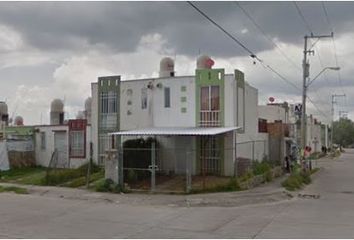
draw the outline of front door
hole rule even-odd
[[[69,167],[68,158],[68,152],[67,137],[66,132],[55,132],[54,137],[54,145],[55,149],[58,151],[58,157],[57,166],[55,167],[61,168],[65,168]]]

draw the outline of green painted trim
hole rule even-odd
[[[238,93],[239,88],[243,89],[243,97],[242,95],[243,101],[243,109],[245,114],[243,114],[243,124],[242,129],[238,130],[238,133],[245,133],[246,119],[246,107],[245,109],[246,104],[245,101],[246,99],[245,94],[246,96],[245,90],[245,86],[244,73],[241,71],[236,69],[235,68],[234,73],[236,84],[236,94],[237,102],[236,115],[237,125],[240,126],[239,119],[239,115],[240,111],[239,104],[238,99],[239,101],[239,91]]]
[[[97,130],[98,144],[98,149],[97,147],[98,153],[97,152],[99,158],[99,155],[101,146],[100,135],[114,131],[119,131],[120,129],[120,89],[121,81],[120,76],[107,76],[105,77],[100,77],[99,76],[97,86],[98,86],[97,90],[98,104],[97,110],[98,109],[97,119],[98,125],[97,124],[98,132]],[[100,118],[101,108],[101,93],[105,92],[109,92],[112,91],[116,92],[117,96],[117,125],[115,129],[109,129],[109,130],[101,128],[101,122]],[[99,159],[96,160],[99,161]]]
[[[197,69],[195,74],[196,80],[196,126],[199,126],[200,118],[200,89],[201,87],[210,86],[219,86],[220,90],[220,118],[221,126],[224,126],[224,98],[225,100],[224,94],[225,82],[224,78],[225,76],[224,69]]]
[[[33,136],[34,134],[34,127],[30,126],[5,126],[5,134],[8,135],[25,136]]]
[[[237,82],[238,89],[239,88],[244,88],[245,86],[244,73],[242,71],[235,69],[234,74],[235,75],[235,79]]]

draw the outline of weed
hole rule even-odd
[[[220,192],[225,192],[236,191],[240,191],[241,189],[240,185],[239,184],[239,180],[235,178],[231,178],[228,183],[224,184],[218,185],[204,189],[192,189],[190,193],[203,193]]]
[[[309,184],[312,182],[310,174],[310,172],[305,171],[301,171],[299,172],[294,172],[286,179],[282,182],[282,186],[286,188],[287,190],[292,191],[299,189],[305,184]]]
[[[118,184],[116,184],[110,179],[102,179],[96,183],[95,190],[99,192],[110,192],[114,193],[127,192],[126,189],[125,189]]]
[[[26,188],[24,188],[13,186],[7,186],[9,187],[4,186],[0,186],[0,193],[3,192],[13,192],[17,194],[28,194],[28,192]]]

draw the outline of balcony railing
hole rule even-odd
[[[200,119],[199,126],[204,127],[217,127],[221,126],[220,113],[220,111],[218,110],[216,111],[200,111]]]

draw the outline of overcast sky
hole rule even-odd
[[[279,102],[285,100],[291,103],[301,102],[301,92],[258,63],[254,64],[248,53],[204,18],[186,2],[0,2],[0,100],[8,103],[10,116],[23,115],[25,124],[48,123],[50,102],[54,98],[65,99],[65,109],[67,117],[74,118],[78,110],[83,110],[84,100],[91,94],[90,83],[97,81],[97,76],[110,75],[121,75],[123,80],[147,77],[157,77],[159,69],[159,62],[162,57],[169,56],[175,59],[177,75],[194,74],[196,57],[200,54],[209,54],[215,61],[215,68],[225,68],[227,73],[232,73],[233,69],[239,69],[243,71],[248,82],[259,90],[259,104],[265,104],[271,95]],[[331,94],[347,94],[347,99],[338,99],[335,109],[336,119],[339,111],[348,111],[350,119],[354,117],[354,83],[351,78],[354,74],[354,50],[353,46],[354,32],[354,2],[324,2],[328,15],[327,19],[321,2],[301,2],[297,3],[308,25],[303,20],[296,8],[294,2],[239,2],[252,18],[254,22],[250,20],[235,2],[194,2],[198,7],[237,38],[260,58],[294,84],[300,89],[302,84],[302,73],[301,66],[304,37],[310,30],[315,34],[329,34],[334,29],[334,44],[332,39],[321,39],[315,46],[315,56],[310,56],[311,70],[310,76],[315,77],[326,66],[336,66],[335,51],[341,68],[340,73],[328,71],[314,82],[309,91],[309,96],[325,116],[323,116],[308,102],[309,111],[321,120],[325,122],[330,120]],[[255,26],[255,21],[262,31]]]

